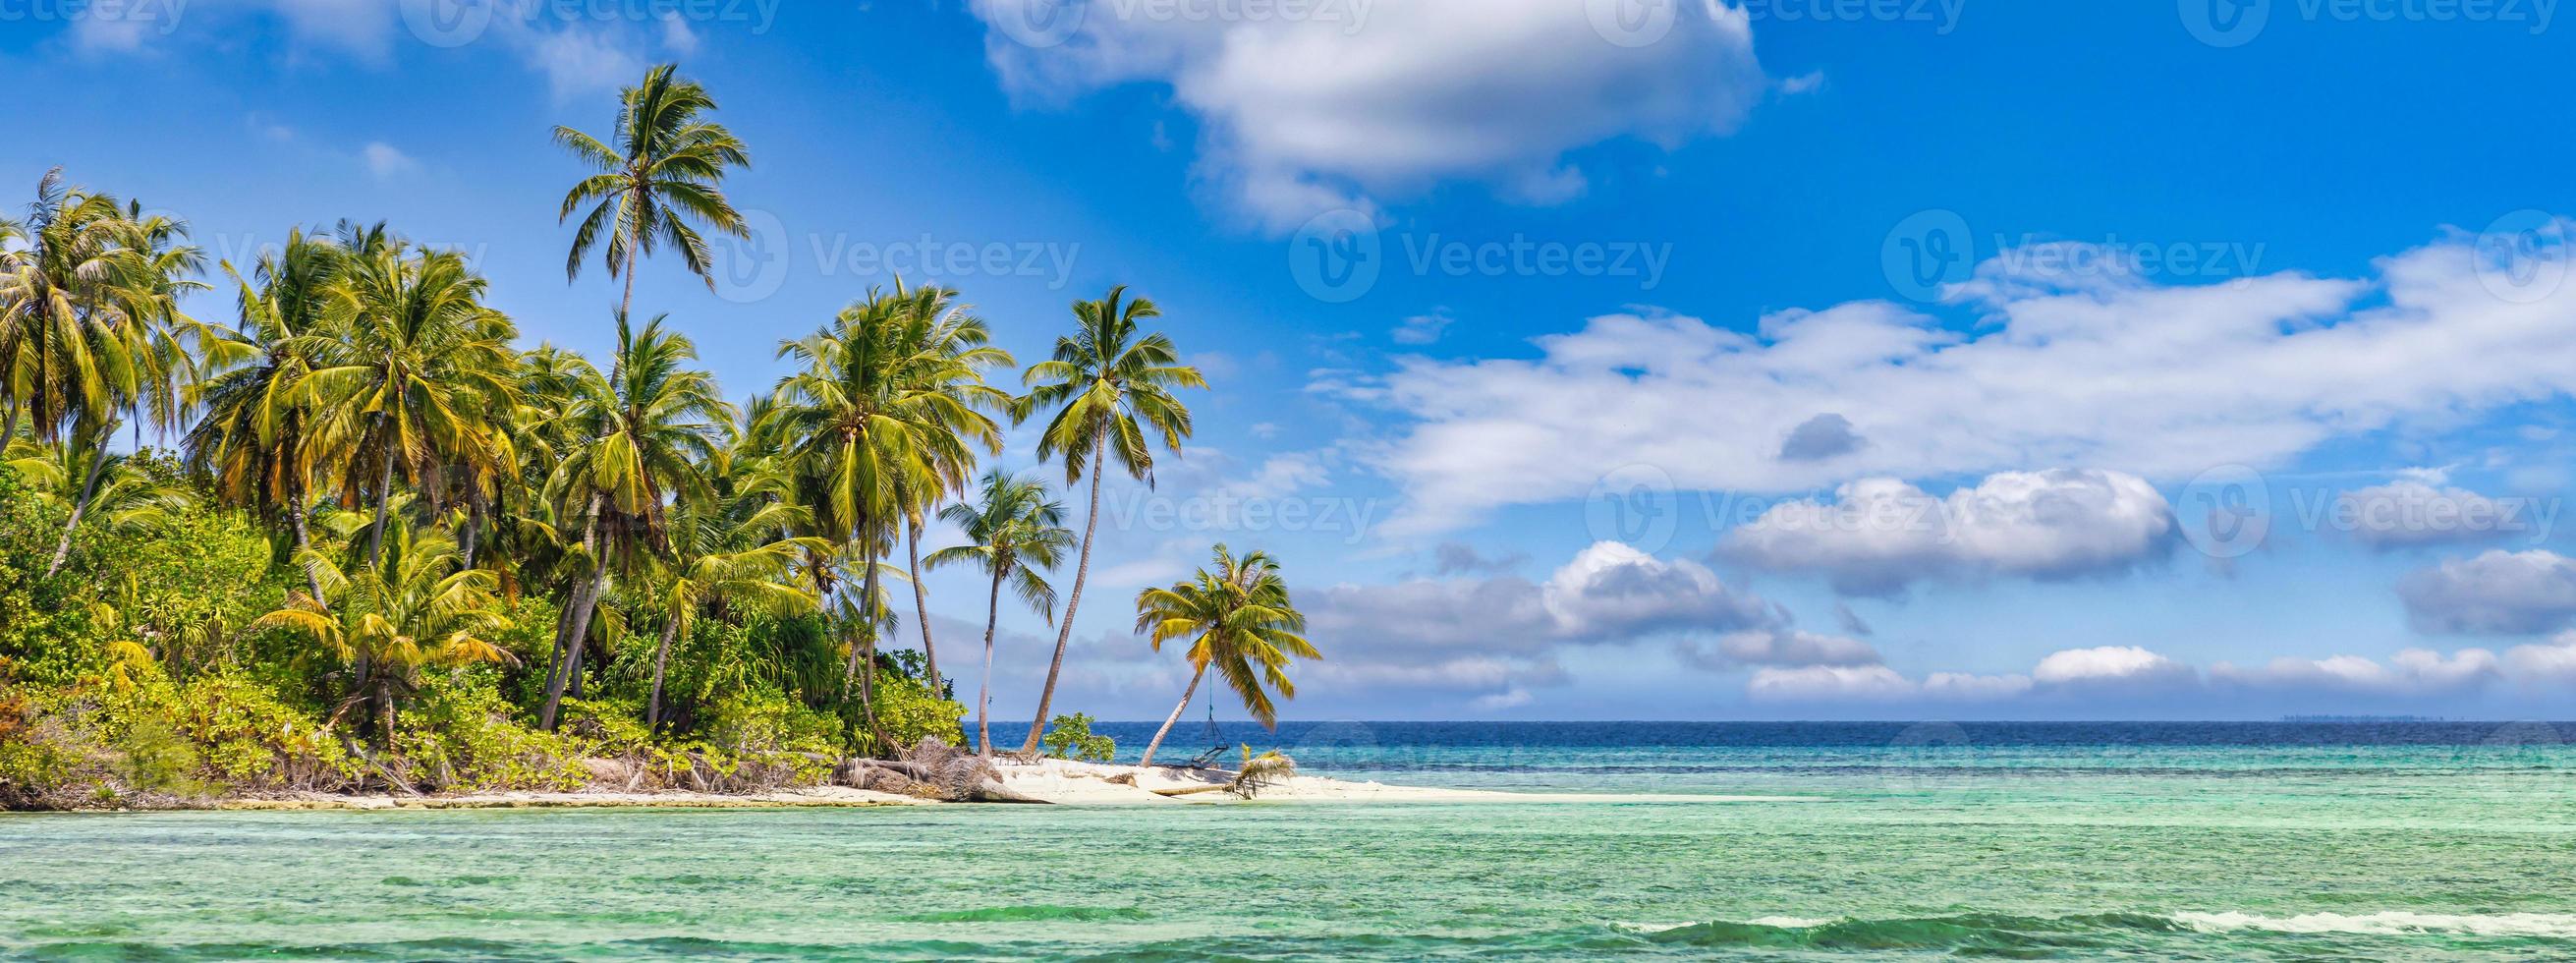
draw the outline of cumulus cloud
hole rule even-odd
[[[1882,655],[1867,642],[1845,637],[1820,634],[1791,628],[1726,633],[1711,646],[1695,640],[1683,640],[1676,649],[1686,662],[1715,672],[1747,666],[1804,667],[1814,666],[1859,667],[1880,664]]]
[[[2498,634],[2531,634],[2558,630],[2576,622],[2576,562],[2553,552],[2538,549],[2520,552],[2492,550],[2473,558],[2448,560],[2403,576],[2396,588],[2414,626],[2421,631],[2439,633]]]
[[[1847,418],[1839,414],[1828,413],[1819,415],[1794,427],[1781,446],[1779,457],[1787,461],[1821,461],[1858,451],[1865,443]]]
[[[1720,551],[1729,558],[1775,570],[1820,572],[1845,595],[1889,595],[1919,580],[2007,575],[2054,579],[2121,570],[2161,557],[2170,547],[2175,522],[2166,499],[2140,477],[2110,471],[2058,469],[2040,472],[2005,472],[1940,498],[1895,479],[1865,479],[1840,486],[1833,501],[1799,500],[1777,505],[1728,535]]]
[[[2139,276],[2029,278],[2002,284],[1989,261],[1988,284],[1954,290],[1951,307],[1981,322],[1962,326],[1925,311],[1876,300],[1768,314],[1750,334],[1683,315],[1647,310],[1596,317],[1574,332],[1537,339],[1535,358],[1406,359],[1379,376],[1331,378],[1316,389],[1389,409],[1399,422],[1373,463],[1406,493],[1398,531],[1440,531],[1471,523],[1502,507],[1581,498],[1611,466],[1654,465],[1685,490],[1781,493],[1817,489],[1857,477],[1944,478],[2039,466],[2086,465],[2163,482],[2184,482],[2218,465],[2277,465],[2330,441],[2403,426],[2439,427],[2513,402],[2566,395],[2576,384],[2576,284],[2509,288],[2516,271],[2554,277],[2552,264],[2502,263],[2500,257],[2556,258],[2555,252],[2502,255],[2458,233],[2377,261],[2371,276],[2346,279],[2285,272],[2205,285],[2167,285]],[[1772,458],[1791,431],[1826,410],[1868,427],[1870,446],[1823,462]]]
[[[1048,100],[1131,83],[1160,85],[1203,131],[1199,173],[1263,226],[1283,232],[1322,210],[1376,208],[1377,200],[1412,195],[1447,180],[1479,180],[1510,199],[1551,204],[1582,193],[1588,180],[1569,155],[1605,142],[1631,140],[1666,147],[1734,129],[1769,86],[1753,53],[1750,20],[1741,9],[1713,1],[1661,5],[1654,36],[1629,35],[1615,22],[1593,22],[1605,5],[1559,0],[1438,0],[1280,5],[1262,14],[1223,15],[1218,4],[1127,4],[1111,0],[970,0],[969,8],[987,24],[986,55],[1008,89],[1025,99]]]
[[[2365,545],[2381,550],[2492,540],[2512,533],[2545,532],[2550,523],[2546,506],[2521,498],[2492,498],[2464,488],[2442,487],[2409,477],[2383,485],[2352,490],[2337,497],[2335,522]]]
[[[1541,583],[1508,574],[1484,578],[1436,578],[1377,585],[1336,584],[1299,600],[1309,616],[1309,636],[1329,652],[1345,653],[1309,671],[1355,684],[1417,686],[1436,690],[1494,692],[1561,684],[1567,679],[1556,653],[1568,645],[1615,645],[1668,635],[1785,631],[1786,615],[1757,595],[1728,586],[1703,565],[1685,559],[1663,560],[1622,544],[1607,541],[1585,549]]]
[[[2035,683],[2058,686],[2095,686],[2158,687],[2189,683],[2197,679],[2197,673],[2188,666],[2162,655],[2140,647],[2105,646],[2055,652],[2041,659],[2030,673]]]
[[[1794,668],[1766,668],[1756,671],[1745,687],[1749,698],[1769,702],[1979,702],[2000,700],[2027,693],[2034,685],[2028,677],[2017,675],[1978,675],[1948,672],[1934,673],[1918,681],[1883,665],[1861,666],[1814,666]]]
[[[2137,646],[2108,646],[2062,650],[2043,657],[2027,673],[1994,675],[1934,671],[1918,679],[1878,663],[1762,668],[1747,681],[1747,696],[1763,702],[1872,704],[1880,706],[1974,702],[2004,708],[2025,701],[2059,707],[2140,704],[2235,706],[2256,693],[2284,704],[2344,704],[2361,697],[2383,704],[2471,695],[2503,682],[2532,691],[2555,692],[2576,685],[2576,631],[2545,642],[2516,646],[2500,654],[2484,648],[2464,648],[2448,654],[2420,648],[2407,649],[2383,660],[2344,653],[2320,658],[2284,656],[2251,666],[2216,661],[2205,674],[2178,660]]]

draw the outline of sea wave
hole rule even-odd
[[[2385,911],[2362,914],[2325,912],[2283,916],[2270,916],[2237,912],[2186,912],[2173,914],[2175,919],[2196,929],[2213,932],[2249,929],[2291,933],[2341,933],[2391,935],[2418,933],[2451,933],[2481,936],[2576,938],[2576,914],[2527,913],[2465,914]]]

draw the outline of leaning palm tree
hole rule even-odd
[[[589,439],[563,459],[548,487],[563,515],[584,525],[579,554],[587,563],[587,576],[576,583],[558,641],[559,665],[550,677],[539,722],[551,731],[567,684],[582,671],[582,655],[592,619],[620,555],[630,561],[666,555],[670,547],[669,501],[712,496],[701,467],[716,457],[721,427],[732,418],[732,406],[721,400],[712,375],[685,366],[697,357],[692,341],[667,329],[659,317],[637,332],[621,316],[614,367],[604,379],[594,374],[569,418],[577,437]]]
[[[419,686],[421,670],[516,661],[490,640],[508,628],[489,572],[461,569],[456,545],[442,534],[414,534],[406,524],[395,533],[380,564],[351,574],[320,553],[306,551],[300,561],[341,601],[331,608],[301,593],[290,597],[285,607],[251,624],[250,630],[286,629],[307,635],[348,666],[346,696],[332,714],[334,723],[371,705],[386,745],[394,739],[397,706]]]
[[[1148,298],[1126,299],[1124,286],[1113,287],[1104,299],[1073,304],[1078,332],[1058,340],[1052,359],[1030,367],[1024,378],[1033,390],[1013,404],[1014,419],[1024,420],[1043,410],[1053,413],[1040,438],[1038,458],[1063,457],[1068,486],[1090,477],[1090,504],[1074,578],[1059,625],[1059,634],[1033,723],[1021,753],[1032,756],[1038,750],[1083,591],[1100,511],[1102,476],[1111,457],[1131,476],[1153,484],[1153,457],[1147,433],[1159,436],[1165,448],[1176,453],[1191,430],[1191,413],[1171,392],[1179,387],[1207,387],[1198,369],[1181,364],[1172,340],[1160,333],[1140,334],[1138,322],[1160,316],[1159,308]]]
[[[1043,480],[1019,478],[997,470],[985,474],[980,485],[980,505],[950,504],[939,516],[963,531],[971,543],[934,552],[925,564],[934,569],[956,564],[971,564],[991,575],[991,587],[984,643],[983,672],[976,709],[979,753],[989,758],[993,750],[987,715],[1000,597],[1006,582],[1021,601],[1052,622],[1055,593],[1041,573],[1057,566],[1073,543],[1073,533],[1064,526],[1064,506],[1051,498]]]
[[[84,432],[114,433],[117,422],[89,426],[58,443],[40,443],[22,428],[0,452],[0,464],[17,473],[28,485],[36,503],[67,511],[85,497],[84,525],[124,536],[168,532],[197,500],[194,490],[174,473],[153,471],[141,455],[113,452]]]
[[[1238,559],[1221,543],[1214,548],[1215,571],[1201,569],[1195,578],[1168,587],[1147,589],[1137,597],[1137,628],[1158,652],[1165,641],[1193,636],[1185,657],[1194,671],[1181,699],[1143,753],[1139,766],[1150,766],[1153,756],[1188,706],[1206,672],[1213,666],[1255,719],[1268,728],[1276,728],[1276,708],[1265,686],[1290,699],[1296,691],[1285,671],[1292,657],[1318,661],[1322,655],[1302,636],[1306,619],[1294,606],[1275,559],[1256,551]]]
[[[578,182],[564,198],[558,220],[567,220],[586,203],[594,205],[579,225],[567,262],[568,277],[577,279],[585,258],[608,232],[604,261],[613,276],[622,276],[625,284],[620,317],[632,311],[635,268],[641,257],[665,242],[677,248],[689,271],[714,286],[708,243],[689,222],[694,219],[730,236],[748,237],[745,222],[719,188],[731,168],[750,166],[744,145],[724,127],[704,119],[717,105],[701,84],[677,76],[675,64],[652,67],[640,84],[622,90],[613,146],[568,126],[555,127],[554,140],[600,171]]]

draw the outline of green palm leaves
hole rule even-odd
[[[1125,286],[1113,287],[1103,300],[1075,302],[1076,334],[1059,339],[1052,358],[1031,367],[1024,376],[1032,390],[1012,405],[1015,421],[1050,412],[1039,443],[1039,458],[1063,456],[1068,484],[1091,475],[1090,505],[1074,580],[1033,724],[1021,752],[1032,756],[1038,749],[1087,575],[1099,515],[1101,475],[1112,455],[1131,476],[1151,482],[1153,465],[1148,431],[1175,453],[1192,428],[1189,410],[1170,393],[1179,387],[1207,387],[1196,368],[1182,365],[1172,341],[1160,333],[1140,334],[1140,321],[1161,316],[1159,308],[1147,298],[1127,299]]]
[[[1023,603],[1052,621],[1056,593],[1041,574],[1056,567],[1073,544],[1073,533],[1064,526],[1064,507],[1051,499],[1043,481],[1019,478],[997,470],[983,476],[977,504],[956,503],[943,510],[940,517],[963,531],[970,543],[937,551],[925,563],[930,569],[970,563],[991,576],[982,681],[976,706],[979,750],[989,757],[992,748],[988,719],[995,638],[1001,594],[1006,584]]]
[[[417,535],[402,525],[378,565],[350,574],[321,554],[307,552],[300,561],[339,602],[330,607],[302,595],[252,625],[251,629],[286,629],[308,636],[345,667],[348,696],[334,717],[372,706],[386,742],[391,743],[398,705],[419,686],[421,670],[515,661],[490,640],[509,625],[494,594],[495,578],[490,572],[462,569],[456,545],[442,534]]]
[[[1007,408],[1010,396],[984,381],[985,370],[1013,363],[1010,354],[992,346],[983,320],[955,305],[953,290],[927,287],[876,293],[842,311],[830,325],[803,339],[782,343],[778,355],[802,364],[802,370],[782,380],[754,432],[775,446],[792,476],[797,500],[811,511],[809,528],[862,568],[863,641],[851,649],[849,667],[853,674],[872,657],[877,625],[884,617],[878,589],[878,561],[891,545],[897,525],[920,514],[922,503],[960,488],[975,464],[977,449],[996,454],[1001,446],[1000,428],[985,411]],[[828,591],[830,577],[817,579]]]
[[[580,671],[590,620],[607,586],[613,556],[633,560],[665,554],[670,542],[666,504],[671,499],[705,499],[712,494],[700,466],[715,460],[722,426],[732,418],[732,408],[718,397],[712,376],[684,365],[697,357],[691,340],[665,329],[659,317],[638,332],[620,317],[615,361],[608,375],[584,374],[566,421],[582,442],[561,462],[548,489],[565,517],[581,518],[586,526],[582,544],[591,576],[575,588],[558,646],[563,661],[549,682],[540,724],[552,729],[566,686]]]
[[[1188,705],[1201,678],[1213,667],[1255,719],[1267,727],[1276,726],[1276,707],[1269,693],[1293,699],[1296,687],[1285,672],[1292,658],[1318,660],[1323,656],[1303,637],[1306,618],[1295,608],[1275,560],[1260,551],[1236,558],[1223,543],[1214,548],[1214,570],[1200,569],[1195,578],[1164,588],[1147,589],[1138,596],[1136,628],[1159,651],[1167,640],[1191,639],[1185,658],[1193,668],[1192,680],[1178,705],[1146,749],[1140,765],[1149,765],[1155,752]]]
[[[574,185],[562,203],[559,220],[568,220],[585,205],[592,205],[581,220],[566,262],[568,277],[578,278],[582,263],[606,236],[604,260],[612,276],[624,276],[626,288],[621,314],[632,310],[633,271],[640,258],[667,243],[678,251],[689,271],[713,286],[709,247],[692,220],[733,236],[748,236],[743,220],[718,187],[731,169],[750,165],[744,145],[724,127],[705,119],[717,106],[703,86],[678,76],[676,64],[652,67],[641,83],[622,92],[613,145],[569,127],[556,127],[554,140],[599,171]]]

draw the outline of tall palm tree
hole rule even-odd
[[[921,322],[909,327],[921,337],[920,351],[928,357],[974,368],[1007,367],[1016,363],[1009,353],[990,344],[990,327],[967,306],[956,303],[957,291],[935,285],[913,289],[903,309]],[[897,493],[904,506],[908,580],[916,606],[915,621],[923,643],[925,680],[931,693],[942,693],[943,687],[927,605],[919,546],[925,517],[937,511],[944,501],[965,491],[969,464],[943,460],[932,463],[935,485],[905,488]],[[1007,410],[1009,398],[998,390],[976,394],[977,403]],[[898,280],[897,295],[904,298],[904,288]]]
[[[669,500],[712,497],[701,466],[717,457],[719,433],[732,416],[732,406],[721,400],[711,374],[685,367],[697,354],[690,339],[664,328],[664,318],[656,318],[639,333],[620,317],[614,366],[606,378],[594,378],[568,419],[579,437],[590,439],[563,460],[551,485],[557,506],[585,505],[576,517],[584,524],[581,553],[588,563],[588,577],[577,584],[558,646],[561,662],[549,682],[539,721],[552,730],[567,683],[582,671],[582,657],[592,617],[607,588],[614,559],[664,555],[670,549]]]
[[[312,548],[306,513],[319,475],[324,473],[313,400],[303,389],[304,378],[317,366],[310,342],[302,336],[324,329],[332,286],[337,283],[345,252],[326,238],[310,236],[293,230],[282,249],[262,255],[249,281],[228,263],[223,266],[238,288],[239,327],[207,342],[208,365],[215,369],[194,394],[206,413],[183,439],[186,462],[193,474],[210,479],[214,496],[224,504],[249,509],[266,522],[284,522],[295,554]],[[307,577],[311,597],[328,604],[318,580]]]
[[[1214,548],[1215,570],[1201,569],[1195,578],[1169,587],[1147,589],[1138,595],[1136,631],[1146,634],[1157,652],[1165,641],[1194,636],[1185,657],[1194,671],[1181,699],[1143,753],[1139,766],[1150,766],[1152,758],[1188,706],[1206,672],[1213,666],[1255,719],[1268,728],[1276,728],[1276,708],[1265,686],[1284,699],[1295,696],[1294,684],[1284,672],[1292,657],[1316,661],[1322,657],[1303,636],[1306,619],[1293,605],[1275,559],[1259,551],[1237,558],[1221,543]]]
[[[372,703],[385,743],[392,742],[398,705],[418,687],[420,670],[516,661],[490,640],[509,627],[492,592],[496,581],[490,572],[462,569],[456,545],[442,534],[414,534],[408,525],[400,525],[380,563],[351,574],[320,553],[307,551],[301,560],[340,602],[331,608],[308,596],[290,596],[285,607],[253,623],[250,630],[281,628],[306,634],[350,666],[349,694],[332,715],[335,721]]]
[[[778,355],[804,363],[803,370],[782,380],[756,433],[765,436],[793,472],[799,501],[809,509],[811,529],[837,546],[845,564],[860,565],[862,612],[844,622],[861,630],[848,653],[847,674],[858,677],[862,702],[872,706],[876,629],[883,621],[879,561],[920,493],[943,490],[972,470],[975,446],[997,454],[1001,444],[1000,427],[982,411],[1008,407],[1009,396],[985,382],[984,368],[1012,363],[1008,354],[992,347],[981,321],[961,312],[924,310],[945,299],[925,299],[899,289],[892,295],[879,291],[843,310],[831,325],[808,337],[782,343]],[[828,592],[832,578],[824,566],[814,566],[819,588]]]
[[[363,496],[373,503],[375,522],[367,538],[370,564],[380,559],[390,504],[399,478],[432,495],[441,470],[497,457],[499,428],[488,419],[495,407],[514,395],[512,329],[506,317],[481,303],[487,284],[456,251],[418,249],[397,240],[349,261],[343,282],[334,286],[335,311],[343,319],[330,334],[300,334],[298,346],[325,364],[303,378],[343,464],[343,497],[353,504]]]
[[[1064,526],[1064,505],[1051,499],[1043,480],[1023,479],[995,469],[984,476],[980,485],[980,505],[950,504],[939,516],[962,530],[970,544],[941,549],[928,558],[927,565],[934,569],[956,564],[972,564],[989,574],[991,582],[982,676],[976,708],[979,752],[989,758],[993,751],[987,715],[1000,597],[1005,583],[1023,603],[1053,623],[1055,592],[1041,574],[1056,567],[1073,544],[1073,533]]]
[[[1059,339],[1051,359],[1032,366],[1024,376],[1032,391],[1014,403],[1013,418],[1022,421],[1043,410],[1054,412],[1040,439],[1038,458],[1063,457],[1068,486],[1090,477],[1090,504],[1075,573],[1035,718],[1021,753],[1037,753],[1085,584],[1100,510],[1102,477],[1112,456],[1130,476],[1153,484],[1153,459],[1147,432],[1159,435],[1165,448],[1176,453],[1191,430],[1191,413],[1171,392],[1179,387],[1207,387],[1198,369],[1180,364],[1177,349],[1162,333],[1139,334],[1139,322],[1160,316],[1160,310],[1149,298],[1126,299],[1124,286],[1117,286],[1103,300],[1075,302],[1076,334]]]
[[[696,220],[730,236],[748,237],[747,225],[719,188],[731,168],[750,166],[744,145],[725,128],[704,118],[716,110],[716,103],[700,84],[678,76],[676,64],[651,67],[641,84],[622,90],[613,146],[565,125],[556,127],[553,139],[599,171],[576,184],[564,198],[558,220],[567,220],[586,203],[594,205],[580,223],[567,260],[568,277],[578,279],[583,261],[608,231],[605,263],[613,276],[623,276],[625,285],[619,316],[632,312],[634,271],[640,258],[665,242],[677,248],[688,270],[713,287],[708,244],[689,221]]]

